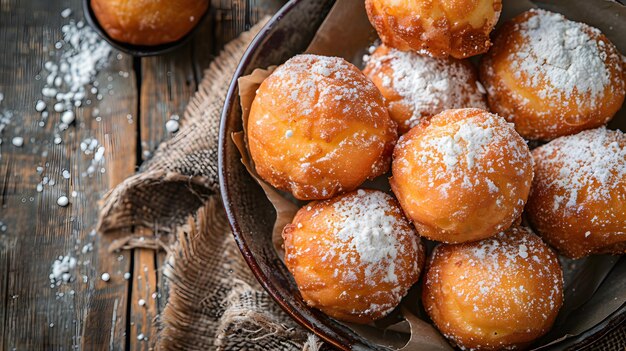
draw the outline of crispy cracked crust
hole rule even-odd
[[[385,0],[365,0],[366,8],[368,16],[383,42],[388,46],[403,50],[425,51],[436,57],[444,57],[449,55],[459,59],[469,57],[486,52],[491,45],[489,35],[499,18],[502,5],[500,0],[471,0],[443,1],[437,0],[423,1],[401,0],[392,2]]]

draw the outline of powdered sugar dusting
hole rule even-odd
[[[461,180],[464,187],[469,189],[484,182],[490,193],[499,193],[499,187],[490,179],[489,174],[496,174],[498,168],[514,168],[518,174],[522,174],[526,165],[524,160],[530,159],[529,150],[521,138],[517,135],[512,126],[496,115],[486,113],[486,117],[469,117],[458,122],[453,132],[439,132],[435,131],[430,134],[438,136],[419,139],[413,149],[416,154],[412,156],[417,162],[419,168],[424,170],[428,176],[430,183],[441,182],[448,184]],[[432,124],[427,128],[440,129],[438,125]],[[409,142],[401,140],[402,147]],[[500,155],[493,155],[496,150]]]
[[[585,24],[568,20],[563,15],[539,9],[531,10],[532,16],[518,27],[526,41],[519,51],[511,54],[511,59],[514,63],[513,68],[517,69],[516,78],[522,79],[522,72],[525,76],[526,84],[540,89],[540,97],[548,99],[567,99],[572,97],[574,93],[591,97],[577,103],[585,103],[596,104],[596,98],[603,94],[612,79],[609,70],[605,64],[606,54],[602,47],[607,44],[594,38],[591,34],[599,35],[600,31]]]
[[[376,87],[364,77],[360,73],[353,65],[340,58],[315,55],[298,55],[288,61],[273,72],[271,78],[273,83],[279,88],[289,92],[290,101],[286,102],[292,104],[294,113],[306,116],[311,114],[314,109],[327,108],[333,105],[332,100],[336,104],[340,101],[360,101],[362,104],[346,104],[341,112],[345,115],[356,113],[362,114],[364,118],[372,121],[374,127],[378,127],[379,116],[377,107],[366,103],[372,99],[366,97],[370,91],[376,91]],[[278,101],[274,99],[270,103],[285,105],[285,101]]]
[[[359,260],[364,269],[366,278],[373,275],[385,277],[382,280],[397,285],[398,281],[395,262],[398,258],[400,245],[398,239],[398,221],[399,209],[389,206],[390,196],[381,192],[366,192],[360,189],[355,196],[346,197],[344,201],[337,201],[333,206],[340,219],[334,218],[327,224],[334,229],[334,236],[338,239],[333,250],[327,254],[331,256],[339,252],[345,253],[356,252]],[[409,232],[405,232],[401,235],[415,235]],[[345,261],[349,258],[345,256],[341,259]]]
[[[476,243],[468,244],[469,248],[466,257],[468,265],[474,267],[479,266],[485,273],[485,278],[477,282],[479,289],[474,293],[470,294],[461,287],[454,288],[456,294],[466,302],[477,301],[482,301],[493,294],[502,294],[501,287],[508,284],[513,273],[523,267],[531,266],[530,270],[524,267],[524,273],[532,275],[525,280],[535,277],[534,282],[546,281],[552,284],[549,288],[550,293],[547,299],[529,296],[529,292],[526,288],[512,287],[509,296],[520,303],[526,305],[527,309],[535,308],[539,309],[552,310],[561,291],[562,276],[554,273],[554,266],[550,266],[549,261],[545,261],[546,256],[556,259],[547,246],[536,236],[527,229],[522,227],[513,227],[506,232],[502,232],[493,237]],[[498,304],[490,304],[489,306],[481,305],[481,310],[488,309],[487,313],[498,313],[507,314],[507,306],[502,306]]]
[[[542,181],[542,186],[559,194],[554,197],[553,210],[565,209],[567,211],[576,211],[586,200],[595,201],[605,201],[610,199],[613,192],[617,189],[622,189],[626,184],[626,137],[622,131],[613,131],[603,127],[591,130],[585,131],[578,134],[559,138],[533,151],[537,168],[537,181]]]
[[[401,104],[409,108],[412,113],[411,117],[404,123],[406,127],[410,128],[416,125],[425,117],[429,117],[447,109],[471,107],[487,109],[484,94],[486,93],[476,80],[470,66],[456,60],[435,58],[419,53],[398,51],[400,50],[382,48],[385,54],[369,56],[366,70],[380,77],[383,85],[391,88],[401,96],[400,100],[388,102],[390,106]],[[387,70],[381,69],[383,65],[391,66],[391,73]]]
[[[391,196],[379,191],[359,190],[337,198],[318,203],[300,210],[309,212],[310,218],[303,223],[297,220],[293,224],[297,234],[291,240],[300,244],[286,246],[286,262],[314,262],[317,268],[306,268],[299,265],[298,270],[328,272],[323,275],[323,284],[330,284],[328,288],[340,292],[344,289],[344,295],[366,302],[367,310],[356,310],[349,313],[361,315],[383,315],[395,308],[419,274],[419,256],[423,250],[417,236]],[[315,282],[319,274],[312,278],[309,272],[306,283],[298,282],[300,289],[316,288],[320,284]],[[359,291],[370,291],[369,297],[359,297]],[[310,282],[314,287],[306,286]]]
[[[388,214],[389,208],[389,197],[383,193],[379,192],[372,193],[367,197],[365,191],[359,189],[357,196],[351,197],[349,201],[337,202],[333,206],[341,218],[341,226],[335,228],[335,235],[339,240],[338,246],[347,246],[358,253],[361,264],[365,265],[366,276],[385,269],[383,262],[389,262],[384,280],[397,284],[397,277],[395,273],[395,261],[398,256],[398,242],[393,232],[397,222],[397,217],[392,214]],[[337,222],[330,224],[336,226]]]
[[[460,158],[465,158],[465,163],[469,169],[473,168],[476,164],[476,159],[482,158],[490,141],[494,134],[494,129],[490,121],[483,125],[470,121],[470,123],[462,124],[454,135],[449,135],[430,139],[426,141],[426,145],[433,147],[441,156],[448,171],[454,171],[460,162]]]
[[[524,227],[514,227],[491,238],[467,244],[438,246],[431,257],[431,268],[428,273],[426,282],[429,293],[425,306],[432,316],[434,306],[441,306],[447,315],[454,316],[456,312],[472,311],[476,314],[475,319],[451,318],[446,322],[456,325],[475,321],[496,320],[509,328],[511,333],[515,333],[514,328],[520,328],[518,318],[530,315],[543,320],[532,324],[537,328],[550,323],[549,319],[555,316],[562,303],[563,278],[557,257],[541,239]],[[445,301],[455,301],[456,310],[446,310],[451,307]],[[470,328],[476,325],[466,325],[462,328]],[[525,329],[518,332],[531,332]],[[449,335],[453,340],[455,335]]]
[[[366,179],[372,179],[388,171],[393,147],[397,138],[396,124],[390,119],[381,94],[376,87],[358,68],[341,58],[312,55],[297,55],[278,67],[260,86],[253,102],[247,128],[252,157],[258,159],[264,158],[271,161],[257,162],[257,172],[266,179],[272,178],[274,187],[290,191],[297,199],[318,199],[329,198],[339,193],[353,190]],[[357,152],[361,158],[353,162],[351,156]],[[265,147],[256,147],[262,142]]]

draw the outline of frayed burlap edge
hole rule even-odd
[[[157,350],[301,350],[315,351],[320,349],[321,343],[317,337],[309,335],[292,321],[271,299],[254,278],[240,254],[230,233],[223,209],[217,197],[213,197],[177,233],[177,240],[168,258],[164,272],[169,284],[170,298],[159,320],[159,334],[155,345]]]

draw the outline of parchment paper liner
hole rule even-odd
[[[588,330],[609,316],[626,302],[626,262],[618,256],[601,255],[579,260],[561,259],[565,275],[564,304],[551,331],[534,343],[534,350],[539,350]],[[402,351],[425,350],[449,350],[453,349],[431,323],[419,306],[419,284],[415,285],[392,314],[401,314],[405,320],[395,323],[388,323],[395,316],[367,325],[356,325],[344,323],[354,331],[370,341]],[[358,66],[362,67],[362,56],[377,37],[367,18],[362,0],[339,0],[330,12],[306,51],[313,54],[342,57]],[[549,2],[521,0],[505,0],[499,24],[530,8],[539,7],[561,13],[570,19],[584,22],[601,29],[622,52],[626,52],[626,7],[609,0],[554,0]],[[272,238],[277,254],[282,260],[284,255],[281,232],[285,225],[291,222],[295,214],[303,203],[267,184],[256,173],[253,161],[249,156],[245,133],[251,104],[261,83],[273,72],[276,66],[266,69],[256,68],[251,75],[239,78],[238,83],[242,110],[243,132],[233,133],[232,138],[241,154],[243,163],[250,174],[259,184],[276,210],[277,216],[272,234]],[[611,123],[611,127],[626,130],[626,109],[622,108]],[[385,175],[373,182],[364,186],[389,191]]]

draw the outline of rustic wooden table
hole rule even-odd
[[[116,236],[99,236],[92,233],[97,217],[98,201],[104,193],[133,173],[160,143],[171,136],[165,129],[165,123],[174,115],[182,115],[188,100],[194,92],[204,70],[226,42],[245,29],[246,22],[255,22],[260,15],[274,10],[280,1],[230,0],[212,0],[210,13],[190,42],[174,52],[159,57],[135,58],[114,50],[107,65],[99,71],[96,80],[107,92],[99,101],[95,96],[87,97],[90,103],[76,109],[76,122],[65,131],[58,130],[59,113],[51,111],[46,122],[40,125],[41,113],[36,111],[36,102],[41,99],[44,82],[43,67],[46,61],[55,59],[54,44],[62,38],[62,26],[71,19],[82,20],[81,0],[0,0],[0,190],[0,350],[22,350],[119,349],[148,350],[155,332],[155,319],[163,308],[167,292],[161,269],[165,254],[143,249],[111,253],[106,249]],[[71,281],[52,288],[49,276],[53,262],[61,255],[77,258],[77,266],[71,270]],[[104,170],[84,175],[94,157],[81,151],[81,143],[89,138],[96,139],[104,149]],[[71,200],[68,207],[57,206],[57,199],[64,194]],[[23,146],[17,147],[11,143],[15,136],[24,138]],[[69,7],[73,13],[65,19],[60,13]],[[101,279],[103,272],[111,275],[108,283]],[[252,9],[247,17],[246,8]]]

